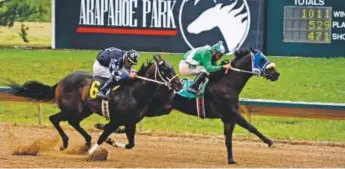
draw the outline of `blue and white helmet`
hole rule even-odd
[[[125,54],[130,62],[135,65],[136,64],[138,63],[140,57],[138,52],[136,50],[130,49],[132,50],[127,51]]]

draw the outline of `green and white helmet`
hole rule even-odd
[[[222,41],[220,41],[218,42],[211,47],[212,50],[217,53],[224,55],[225,53],[225,48]]]

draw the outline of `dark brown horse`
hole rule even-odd
[[[233,69],[226,73],[223,71],[212,73],[209,78],[209,81],[205,88],[204,96],[205,106],[205,118],[215,119],[216,118],[220,118],[224,125],[225,144],[227,148],[227,156],[229,164],[234,164],[235,162],[232,149],[232,136],[235,125],[236,124],[246,129],[260,138],[265,143],[270,146],[274,143],[259,131],[242,116],[239,110],[239,97],[240,93],[250,78],[254,75],[260,76],[272,81],[277,81],[280,75],[275,68],[275,64],[270,62],[264,55],[262,52],[250,48],[235,52],[235,59],[231,62],[234,69]],[[147,111],[144,116],[152,117],[170,114],[169,113],[174,109],[186,114],[194,116],[198,116],[196,102],[196,98],[186,98],[182,90],[173,96],[173,92],[169,92],[167,88],[161,87],[155,94],[155,96],[149,104]],[[95,127],[101,129],[105,127],[101,124],[97,124]],[[125,129],[117,130],[118,133],[122,133],[128,129],[126,127]],[[170,107],[164,106],[170,103]]]
[[[89,154],[93,151],[106,140],[109,135],[120,126],[124,125],[127,129],[126,132],[129,143],[124,147],[129,149],[134,147],[134,140],[136,125],[145,115],[148,104],[156,90],[159,86],[164,85],[178,91],[183,87],[173,68],[160,56],[154,56],[154,62],[149,62],[146,66],[143,64],[137,74],[137,79],[124,81],[118,89],[111,94],[111,98],[108,105],[110,120],[94,147],[90,149]],[[90,73],[86,72],[77,71],[65,77],[55,85],[51,87],[35,81],[26,82],[23,86],[13,85],[10,86],[16,90],[13,95],[27,97],[39,101],[55,101],[61,111],[49,117],[50,120],[61,136],[63,143],[61,150],[68,148],[68,137],[59,124],[62,121],[66,121],[80,133],[85,139],[87,148],[91,146],[91,136],[80,126],[80,122],[95,112],[102,116],[102,111],[100,105],[102,101],[94,97],[99,86],[99,81],[94,79]]]

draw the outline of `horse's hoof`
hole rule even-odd
[[[98,123],[93,126],[97,129],[104,130],[104,125],[102,124]]]
[[[128,149],[132,149],[134,146],[134,144],[126,144],[125,148]]]
[[[88,151],[91,147],[91,143],[85,143],[84,148],[83,147],[84,151]]]
[[[63,137],[62,140],[62,146],[61,144],[60,149],[61,151],[67,149],[68,147],[68,139],[69,141],[68,137]]]
[[[271,140],[267,140],[267,142],[266,142],[268,146],[269,147],[270,147],[275,143]]]
[[[60,147],[60,151],[62,151],[66,149],[66,146],[65,148],[62,144]]]
[[[85,146],[89,148],[91,147],[91,142],[87,142],[86,144],[85,142]]]
[[[86,143],[85,142],[84,146],[81,146],[80,148],[80,152],[88,152],[89,149],[90,151],[91,146],[92,145],[90,145]]]
[[[68,142],[64,142],[60,147],[60,149],[61,151],[67,149],[68,147]]]
[[[236,164],[236,163],[233,159],[229,159],[231,160],[228,160],[228,164]]]

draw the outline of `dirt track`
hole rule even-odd
[[[46,141],[47,144],[51,144],[51,149],[47,149],[39,152],[38,156],[24,156],[12,155],[12,152],[20,145],[30,145],[38,140],[51,140],[58,133],[52,128],[48,127],[26,126],[19,126],[0,124],[0,167],[56,167],[113,167],[111,168],[150,167],[168,168],[177,167],[234,167],[341,167],[345,167],[345,147],[318,146],[312,145],[295,145],[278,143],[272,148],[268,148],[263,144],[258,142],[244,141],[234,141],[234,150],[235,160],[239,163],[231,166],[226,164],[226,152],[223,138],[213,136],[207,137],[190,137],[158,136],[151,136],[140,134],[136,136],[136,147],[131,150],[126,150],[112,147],[103,143],[101,147],[107,149],[109,153],[108,160],[101,162],[93,162],[87,161],[87,155],[79,155],[70,153],[73,148],[84,143],[82,137],[72,129],[65,129],[70,139],[70,147],[64,151],[57,150],[59,145]],[[126,144],[125,135],[110,136]],[[90,131],[94,142],[98,137],[100,131]],[[55,140],[60,141],[60,138]]]

